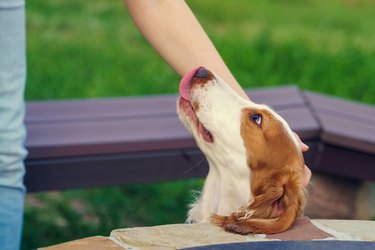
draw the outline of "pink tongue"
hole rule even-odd
[[[189,85],[196,72],[203,67],[199,66],[201,67],[198,67],[189,71],[189,72],[185,74],[181,81],[179,86],[179,90],[181,97],[185,99],[186,100],[190,101],[191,100],[189,90]]]

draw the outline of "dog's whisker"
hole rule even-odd
[[[203,157],[201,160],[192,167],[184,172],[184,174],[188,174],[189,173],[195,169],[203,162],[204,162],[205,158]]]
[[[277,113],[280,114],[284,113],[288,110],[283,109],[285,110],[278,110]]]

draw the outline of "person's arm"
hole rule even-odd
[[[127,6],[130,14],[136,26],[154,48],[170,66],[173,69],[181,76],[185,74],[190,70],[199,66],[204,66],[217,74],[242,96],[248,99],[249,98],[229,70],[214,46],[185,1],[179,0],[124,0]]]

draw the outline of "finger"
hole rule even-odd
[[[309,184],[312,174],[311,170],[306,166],[308,165],[304,165],[304,178],[303,183],[302,183],[304,187],[308,187],[306,186]]]
[[[300,146],[302,151],[305,152],[309,149],[309,146],[302,142],[300,138],[297,133],[293,132],[293,133],[297,140]]]

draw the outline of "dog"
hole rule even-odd
[[[177,102],[177,110],[180,120],[194,137],[198,146],[207,158],[209,169],[202,191],[196,201],[190,207],[187,221],[194,223],[213,223],[229,231],[241,234],[256,233],[274,234],[287,230],[302,213],[305,205],[306,196],[303,185],[304,161],[299,144],[285,120],[268,106],[257,104],[240,96],[218,76],[203,67],[199,67],[190,71],[183,77],[179,86],[180,96]]]

